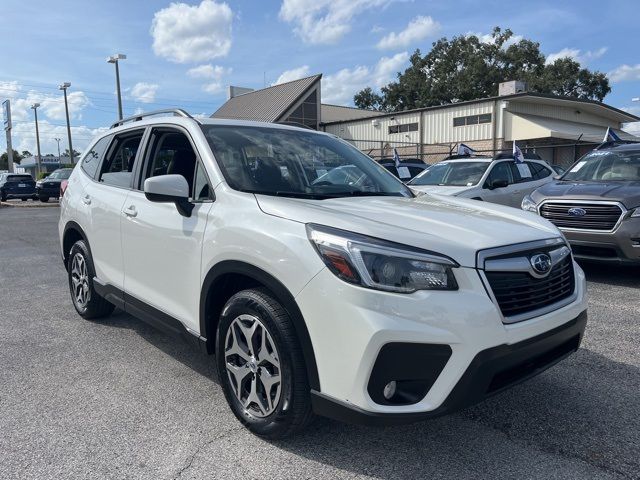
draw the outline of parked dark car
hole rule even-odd
[[[73,170],[72,168],[62,168],[54,171],[50,175],[36,183],[37,194],[40,201],[47,202],[51,198],[60,198],[61,183],[69,178]]]
[[[35,182],[30,174],[1,173],[0,176],[0,200],[5,201],[8,199],[21,199],[22,201],[26,201],[30,198],[37,199],[36,188]]]
[[[615,144],[597,148],[580,159],[560,178],[541,187],[523,199],[522,209],[537,213],[555,224],[564,234],[570,243],[575,257],[584,259],[619,263],[640,264],[640,144]]]
[[[429,164],[424,163],[422,160],[416,158],[408,159],[401,159],[400,164],[400,171],[396,168],[394,158],[384,158],[378,162],[391,173],[405,182],[413,178],[429,167]],[[404,166],[408,170],[402,170]]]

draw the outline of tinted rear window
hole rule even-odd
[[[18,182],[33,181],[33,178],[29,175],[9,175],[7,178],[7,182]]]

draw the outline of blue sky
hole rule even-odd
[[[194,114],[211,114],[225,99],[227,84],[256,88],[314,73],[323,73],[323,100],[333,103],[350,104],[354,93],[365,86],[380,87],[395,77],[395,72],[406,69],[408,56],[418,47],[425,53],[436,38],[471,33],[487,35],[494,26],[510,27],[516,35],[538,41],[545,55],[570,55],[589,67],[609,74],[613,90],[604,102],[640,115],[640,102],[632,102],[632,97],[640,97],[640,60],[637,44],[639,6],[637,0],[612,0],[604,9],[602,1],[503,1],[317,0],[241,0],[237,1],[199,0],[185,2],[151,1],[0,0],[3,27],[0,54],[0,99],[11,98],[14,118],[13,142],[16,149],[36,151],[31,103],[39,102],[42,153],[57,153],[56,136],[62,149],[67,147],[63,105],[57,85],[65,81],[73,83],[70,92],[74,146],[81,151],[98,131],[116,119],[114,66],[105,62],[107,56],[121,51],[129,57],[120,63],[125,115],[144,110],[181,106]],[[0,136],[0,150],[6,149],[4,134]],[[640,132],[638,124],[630,128]]]

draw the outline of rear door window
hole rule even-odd
[[[107,154],[101,168],[101,172],[98,180],[106,184],[124,188],[130,188],[133,177],[133,170],[136,157],[140,148],[144,130],[140,130],[133,132],[127,132],[114,137],[114,145]]]

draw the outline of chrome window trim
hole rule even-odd
[[[561,227],[557,227],[559,230],[569,232],[576,232],[600,234],[610,234],[615,232],[619,227],[628,212],[625,206],[620,202],[615,201],[597,200],[590,201],[588,200],[574,200],[560,199],[556,200],[552,199],[544,199],[537,207],[537,211],[538,215],[547,220],[550,221],[541,215],[541,208],[544,204],[551,203],[559,203],[581,205],[613,205],[618,206],[621,210],[621,214],[613,228],[609,230],[585,229]]]

